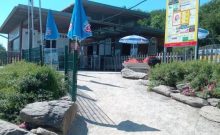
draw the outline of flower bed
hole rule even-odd
[[[128,68],[136,72],[148,73],[150,69],[150,67],[154,66],[159,63],[160,63],[160,60],[154,56],[150,56],[144,59],[129,58],[128,60],[124,61],[122,65],[126,68]]]

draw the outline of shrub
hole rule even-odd
[[[38,101],[41,101],[57,99],[64,95],[66,91],[66,85],[64,81],[63,76],[54,70],[49,67],[45,66],[39,66],[35,64],[23,62],[19,62],[17,63],[8,65],[2,69],[0,69],[0,118],[10,121],[15,122],[19,121],[18,116],[19,112],[26,104]]]
[[[191,61],[187,62],[174,62],[167,64],[156,65],[151,71],[149,77],[151,81],[156,81],[160,84],[171,86],[175,87],[177,84],[182,83],[190,83],[190,88],[194,89],[192,90],[193,94],[195,91],[195,95],[200,97],[205,98],[213,97],[220,98],[220,66],[219,64],[209,63],[206,61]]]
[[[184,68],[183,63],[178,62],[174,62],[169,64],[163,64],[165,63],[158,65],[157,65],[151,70],[150,75],[150,80],[154,80],[158,82],[159,82],[159,84],[172,86],[176,86],[177,82],[179,82],[183,80],[184,78]]]

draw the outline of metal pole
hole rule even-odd
[[[41,7],[41,0],[39,0],[39,12],[40,26],[40,34],[41,46],[40,47],[41,51],[40,49],[41,53],[41,65],[43,65],[43,38],[42,25],[42,20]]]
[[[163,62],[166,63],[166,57],[167,53],[167,49],[164,45],[164,48],[163,59],[164,57]]]
[[[197,43],[195,47],[195,57],[194,55],[196,61],[198,58],[198,40]]]
[[[198,47],[198,28],[197,28],[197,43],[195,47],[195,60],[197,60],[198,59],[198,48],[200,48]],[[200,6],[200,0],[198,0],[198,6]],[[199,25],[199,17],[198,17],[198,25]],[[198,14],[199,14],[199,8],[198,8]],[[198,16],[200,16],[198,15]]]
[[[73,80],[72,95],[72,101],[76,101],[77,87],[77,78],[78,64],[78,49],[77,51],[78,44],[78,40],[76,36],[75,41],[75,47],[74,45],[75,49],[74,47],[73,58]]]
[[[29,39],[30,37],[29,44],[29,61],[33,60],[32,59],[31,56],[32,58],[32,47],[34,43],[34,33],[33,35],[34,31],[34,24],[33,20],[34,22],[33,15],[34,15],[33,10],[33,4],[34,6],[33,0],[30,0],[31,8],[31,30],[29,27],[30,31],[30,33],[29,37],[30,35]]]
[[[30,0],[28,0],[28,45],[29,43],[28,48],[29,49],[28,56],[29,61],[30,59],[30,34],[31,36],[30,31]]]
[[[52,69],[52,40],[50,40],[50,57],[51,67]]]

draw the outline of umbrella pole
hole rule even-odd
[[[52,40],[50,40],[50,57],[51,67],[52,69]]]
[[[74,49],[73,60],[73,81],[72,94],[71,92],[72,96],[72,101],[76,101],[77,87],[77,79],[78,65],[78,49],[77,51],[78,45],[78,40],[76,36],[75,41]]]
[[[133,47],[132,54],[134,57],[135,53],[134,55],[135,52],[135,48],[133,43]]]

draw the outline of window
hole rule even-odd
[[[56,48],[56,40],[49,41],[51,40],[46,40],[46,48],[51,48],[51,41],[52,43],[52,48]]]

